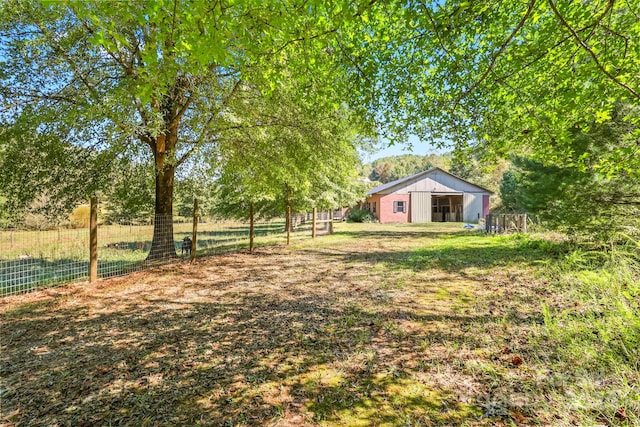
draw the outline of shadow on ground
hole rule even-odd
[[[518,260],[515,248],[493,248],[491,257],[482,257],[480,248],[406,250],[398,252],[382,247],[377,253],[365,245],[351,250],[319,251],[309,248],[297,254],[265,250],[254,256],[239,254],[207,259],[195,265],[183,264],[102,283],[96,288],[81,289],[10,305],[2,315],[2,346],[0,372],[2,379],[2,420],[9,425],[272,425],[309,425],[323,422],[350,425],[492,425],[497,420],[508,420],[514,407],[523,412],[522,404],[494,397],[501,379],[510,369],[500,350],[505,334],[503,316],[478,309],[457,312],[417,303],[420,294],[403,295],[403,289],[389,290],[375,280],[367,281],[369,267],[354,265],[383,261],[410,272],[434,268],[464,268],[453,261],[472,256],[476,267],[493,267],[502,262],[535,262],[539,256],[522,254]],[[416,231],[402,235],[381,233],[366,238],[370,241],[431,238],[435,235]],[[527,328],[539,321],[532,311],[510,321],[513,328]],[[469,368],[483,363],[496,364],[488,373]]]

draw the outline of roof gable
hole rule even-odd
[[[431,169],[390,182],[379,186],[372,189],[367,192],[368,196],[375,194],[408,193],[412,191],[453,192],[480,192],[493,194],[493,192],[485,188],[469,182],[446,171],[436,167]]]

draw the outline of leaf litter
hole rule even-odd
[[[206,258],[88,284],[82,283],[5,299],[1,307],[1,425],[266,425],[289,426],[322,425],[531,425],[548,423],[558,416],[538,406],[540,390],[536,390],[532,363],[522,364],[520,359],[533,351],[525,337],[535,332],[538,310],[536,288],[524,285],[533,281],[524,262],[505,269],[468,257],[454,269],[442,261],[441,253],[425,268],[414,260],[412,253],[438,244],[441,232],[457,235],[458,230],[410,226],[382,230],[380,225],[359,226],[340,224],[336,235],[285,247],[260,248],[256,254],[238,253]],[[452,257],[466,256],[453,249]],[[505,361],[519,368],[510,370]]]

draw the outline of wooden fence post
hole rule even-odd
[[[98,275],[97,235],[98,231],[97,221],[98,205],[97,196],[92,196],[90,200],[90,230],[89,237],[90,235],[89,248],[90,255],[89,272],[89,281],[92,283],[97,281]]]
[[[287,202],[286,223],[286,228],[287,246],[290,245],[290,236],[292,224],[291,219],[291,205],[289,201]]]
[[[198,214],[198,202],[197,198],[194,198],[193,219],[192,243],[191,258],[191,262],[194,262],[196,258],[197,246],[197,236]]]
[[[249,239],[249,252],[253,254],[254,246],[254,204],[250,202],[250,218]]]
[[[329,233],[331,236],[334,232],[334,215],[333,209],[330,209],[329,212],[329,217],[330,215],[329,221],[330,219],[329,226]]]
[[[315,238],[316,236],[316,225],[317,215],[317,211],[316,207],[313,207],[312,214],[312,238]]]

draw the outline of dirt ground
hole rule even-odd
[[[5,299],[1,303],[0,393],[2,426],[185,425],[262,425],[285,426],[326,425],[522,425],[547,422],[535,412],[537,396],[530,394],[528,384],[536,383],[535,370],[527,367],[528,338],[541,322],[536,302],[541,287],[527,270],[532,258],[494,244],[486,237],[463,234],[458,225],[424,227],[339,224],[336,234],[287,247],[260,248],[255,254],[241,253],[200,259],[194,264],[184,263],[91,284],[81,283]]]

